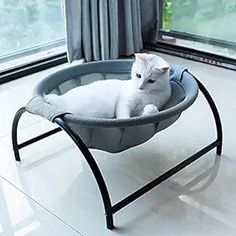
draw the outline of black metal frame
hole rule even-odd
[[[217,139],[175,166],[142,187],[129,195],[120,201],[113,205],[112,205],[107,187],[105,181],[99,168],[94,158],[86,145],[82,140],[78,134],[64,121],[63,116],[58,116],[54,121],[59,127],[20,144],[18,144],[17,137],[17,129],[20,118],[26,110],[24,107],[18,110],[16,114],[13,122],[12,131],[12,143],[16,161],[21,161],[19,153],[19,149],[20,149],[38,141],[63,130],[67,133],[81,151],[89,166],[94,176],[99,188],[102,198],[105,210],[107,228],[111,230],[114,228],[113,217],[115,213],[140,197],[155,187],[198,159],[205,154],[211,150],[215,148],[218,155],[221,155],[223,138],[221,120],[218,111],[214,102],[212,98],[207,90],[200,81],[195,78],[198,84],[200,90],[204,96],[208,103],[212,111],[214,118],[216,127],[217,135]]]
[[[27,63],[27,64],[3,71],[0,72],[0,84],[11,81],[18,78],[44,70],[67,62],[68,61],[67,57],[66,52],[51,56],[52,57],[40,59],[34,62]]]
[[[216,66],[236,71],[236,60],[223,56],[218,55],[203,51],[178,45],[174,45],[170,43],[161,41],[160,40],[156,43],[147,43],[147,42],[144,44],[144,48],[150,50],[171,55],[180,57],[199,62]]]
[[[200,36],[189,33],[172,30],[159,29],[159,36],[168,36],[173,37],[178,39],[189,40],[201,43],[205,43],[216,46],[223,47],[225,47],[236,50],[236,43],[224,40],[217,39],[209,37]]]

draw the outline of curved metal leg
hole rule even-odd
[[[19,109],[16,113],[13,121],[12,128],[12,140],[13,148],[16,162],[17,161],[21,161],[19,153],[19,150],[17,138],[17,131],[19,120],[24,112],[26,111],[25,107],[23,107]]]
[[[105,210],[107,227],[108,229],[112,229],[114,228],[113,217],[112,207],[108,191],[103,177],[98,166],[91,153],[80,137],[64,122],[62,118],[58,117],[53,121],[56,123],[69,135],[80,150],[85,158],[88,164],[91,169],[96,180],[101,194]]]
[[[198,84],[200,90],[206,99],[211,109],[215,120],[217,135],[217,146],[216,153],[219,155],[221,155],[222,151],[223,137],[222,126],[219,114],[216,106],[211,96],[208,91],[200,81],[195,77],[194,77]]]

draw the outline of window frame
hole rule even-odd
[[[170,31],[163,30],[163,0],[159,0],[160,2],[159,15],[159,19],[158,26],[159,24],[158,40],[154,43],[144,42],[144,49],[154,50],[155,51],[172,55],[196,61],[213,65],[233,70],[236,71],[236,60],[231,58],[200,50],[181,46],[182,45],[175,45],[164,41],[159,38],[163,35],[184,39],[188,38],[187,39],[191,38],[199,42],[206,40],[219,47],[223,43],[228,43],[229,46],[235,48],[236,44],[227,41],[208,38],[203,38],[202,36],[198,36],[180,32]],[[30,62],[26,64],[0,71],[0,84],[14,80],[52,67],[68,62],[67,56],[67,52],[63,52],[56,55],[53,55],[46,58],[42,58],[35,61]]]
[[[0,72],[0,84],[11,81],[15,79],[35,73],[52,67],[68,62],[67,56],[66,52],[65,52],[54,55],[47,58],[39,59],[36,61],[27,63],[27,64],[20,66],[19,66]]]
[[[200,36],[188,33],[170,30],[165,30],[163,26],[163,13],[164,7],[163,9],[164,0],[160,0],[160,6],[158,14],[159,16],[158,29],[158,38],[156,43],[145,43],[144,46],[145,48],[172,55],[178,56],[184,58],[217,66],[233,70],[236,70],[236,60],[232,58],[201,50],[182,46],[183,45],[175,45],[168,42],[164,42],[161,38],[163,36],[169,36],[178,39],[192,40],[196,42],[204,43],[207,42],[211,45],[218,46],[226,45],[229,49],[236,49],[236,43],[207,37]]]

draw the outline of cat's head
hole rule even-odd
[[[132,75],[132,79],[135,85],[138,89],[146,91],[154,90],[156,89],[167,80],[169,80],[169,72],[168,74],[169,67],[168,63],[163,59],[160,57],[156,55],[143,53],[139,53],[135,54],[135,61],[133,64],[131,75]]]

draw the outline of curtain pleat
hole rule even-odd
[[[117,59],[119,55],[119,39],[118,34],[119,36],[118,27],[118,4],[117,0],[110,0],[108,1],[109,7],[109,29],[112,29],[109,31],[110,45],[110,59]]]
[[[91,0],[91,19],[93,23],[92,24],[92,46],[93,60],[100,60],[101,56],[100,55],[100,47],[99,30],[99,23],[98,6],[98,1],[96,0]]]
[[[142,32],[141,16],[141,7],[140,7],[141,5],[140,0],[137,0],[137,12],[140,14],[137,14],[137,25],[140,27],[137,27],[137,33],[138,47],[142,49],[143,47]]]
[[[71,62],[74,60],[79,59],[82,57],[82,31],[81,33],[82,26],[81,5],[81,0],[73,0],[69,1],[65,0],[65,6],[66,26],[66,39],[67,51],[68,61]],[[76,13],[75,15],[75,10],[73,9],[76,9]]]
[[[109,59],[109,30],[110,30],[108,26],[108,4],[107,0],[99,0],[99,13],[100,31],[100,43],[101,49],[100,47],[101,54],[101,58],[102,60],[106,60]]]
[[[141,23],[140,2],[139,0],[120,0],[118,1],[119,5],[119,33],[120,31],[119,38],[120,41],[119,46],[119,54],[122,55],[130,55],[134,53],[135,52],[139,52],[141,48],[142,50],[143,44],[142,45]]]
[[[92,39],[91,28],[91,24],[90,7],[90,1],[86,0],[82,0],[82,42],[84,43],[82,43],[84,51],[85,60],[87,61],[91,61],[92,59]]]
[[[143,42],[152,43],[156,43],[158,39],[158,34],[160,25],[160,21],[163,19],[160,19],[160,9],[163,3],[163,1],[159,0],[160,1],[154,0],[143,0],[145,1],[140,1],[140,5],[139,6],[141,9],[141,22],[142,36]]]
[[[120,41],[124,42],[123,43],[120,48],[120,54],[123,55],[128,54],[132,54],[133,51],[134,53],[134,45],[133,34],[132,21],[133,13],[131,7],[131,0],[122,0],[118,2],[121,4],[122,4],[123,12],[120,8],[120,12],[119,19],[122,17],[124,22],[122,23],[124,24],[120,24],[121,28],[121,32],[123,32],[124,33],[120,34]],[[122,3],[123,1],[123,5]],[[123,44],[123,48],[122,46]]]
[[[134,47],[134,51],[139,51],[142,46],[143,45],[139,42],[142,42],[141,33],[141,29],[140,12],[138,6],[139,5],[139,1],[137,0],[132,0],[132,2],[131,7],[132,7],[131,11],[133,14],[132,21],[133,37]]]

